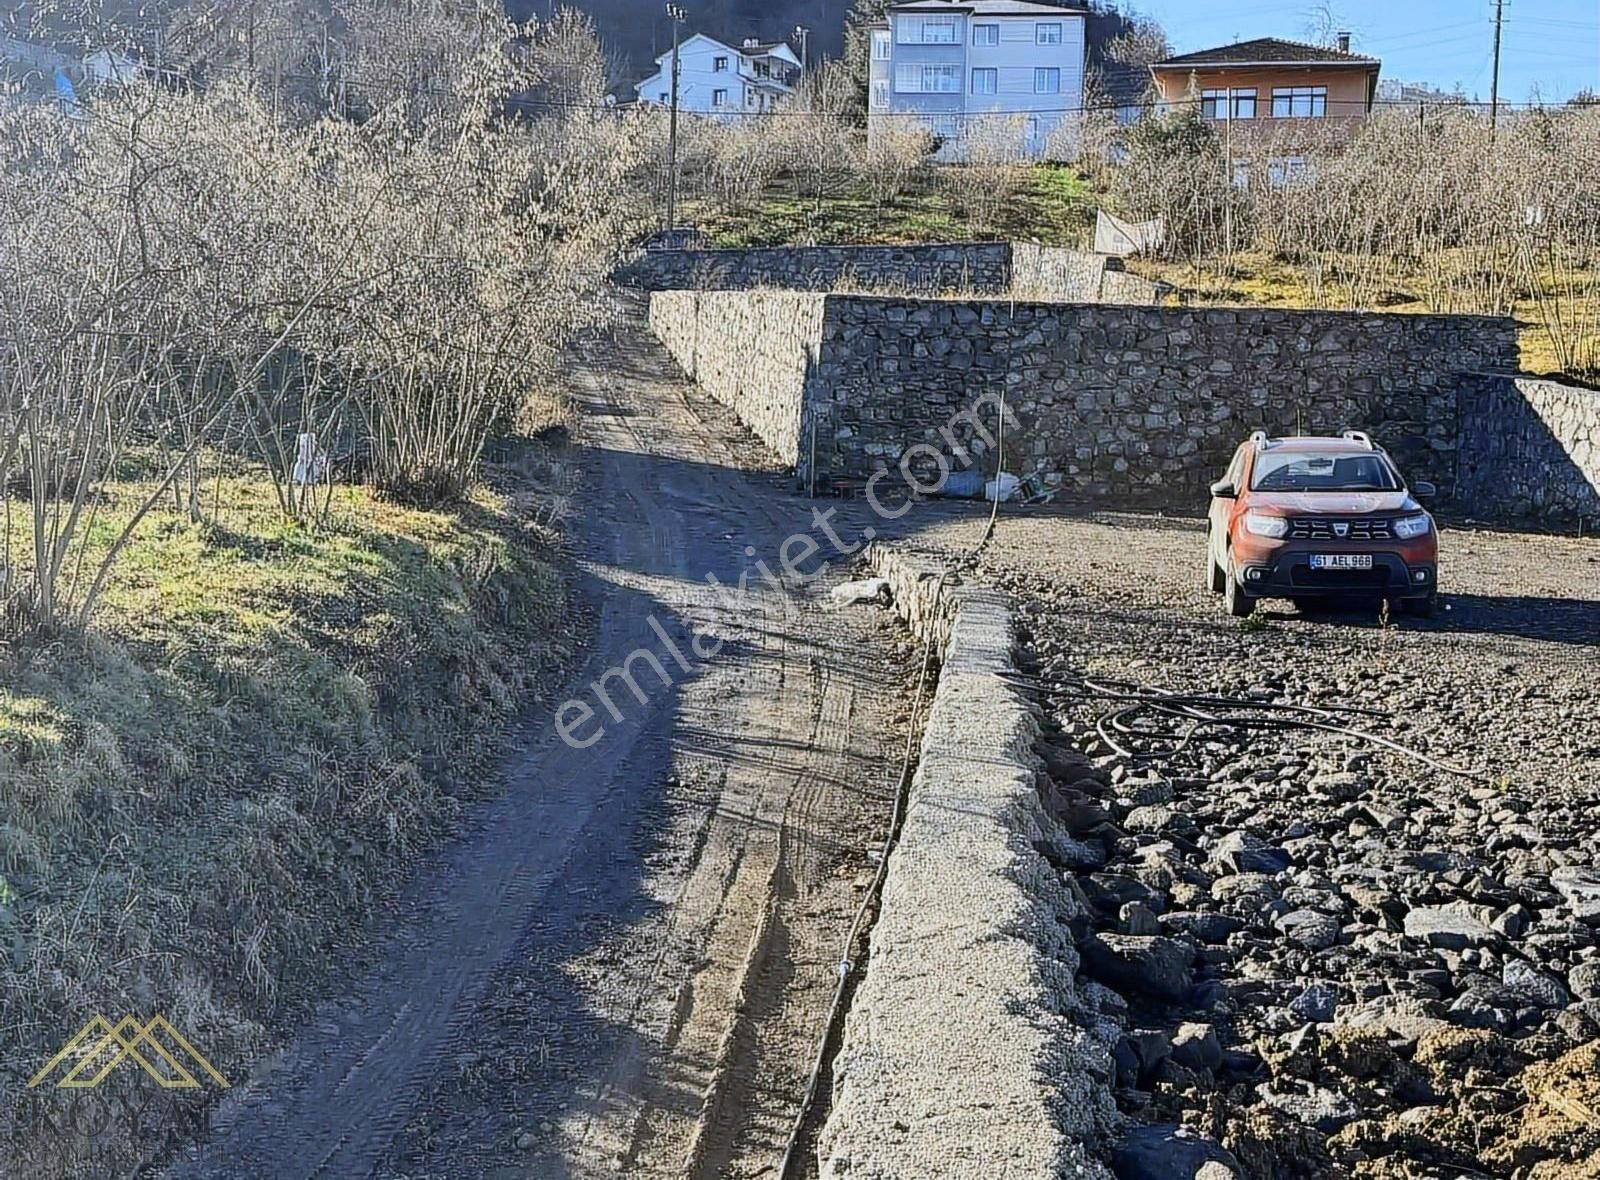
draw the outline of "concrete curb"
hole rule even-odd
[[[944,657],[900,838],[890,862],[865,977],[855,995],[836,1060],[831,1111],[818,1144],[823,1180],[952,1180],[979,1177],[1106,1179],[1110,1174],[1090,1156],[1090,1147],[1107,1141],[1116,1124],[1106,1037],[1093,1032],[1097,1017],[1077,986],[1078,957],[1064,923],[1078,912],[1057,874],[1035,848],[1049,838],[1049,824],[1037,792],[1037,714],[1002,677],[1014,670],[1012,617],[1004,596],[979,588],[940,582],[940,571],[875,545],[868,555],[876,574],[890,581],[897,608],[915,634],[932,640]]]

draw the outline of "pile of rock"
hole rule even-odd
[[[1220,729],[1150,762],[1113,754],[1093,728],[1107,704],[1066,691],[1049,699],[1062,734],[1094,759],[1086,768],[1054,765],[1042,791],[1059,828],[1047,852],[1082,909],[1075,934],[1090,1008],[1082,1017],[1112,1051],[1118,1104],[1136,1126],[1111,1163],[1122,1180],[1242,1177],[1600,1176],[1600,1119],[1591,1103],[1600,1086],[1600,819],[1498,782],[1463,779],[1360,749],[1344,738]],[[1068,636],[1037,616],[1033,655],[1045,686],[1068,670]],[[1242,685],[1214,670],[1196,692],[1251,691],[1287,702],[1282,684]],[[1569,1080],[1551,1090],[1550,1070]],[[1530,1129],[1530,1110],[1549,1116]]]

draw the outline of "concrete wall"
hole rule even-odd
[[[1563,385],[1556,382],[1483,373],[1463,381],[1459,397],[1460,443],[1453,496],[1461,508],[1489,518],[1535,519],[1548,524],[1600,519],[1600,391]]]
[[[824,295],[795,292],[733,292],[672,291],[656,293],[651,300],[648,323],[686,374],[729,408],[788,465],[802,466],[803,408],[818,396],[808,392],[823,331]]]
[[[865,976],[855,994],[833,1068],[832,1105],[818,1147],[823,1180],[922,1180],[1001,1177],[1110,1179],[1085,1146],[1106,1144],[1116,1125],[1107,1046],[1084,1029],[1097,1023],[1092,1001],[1077,987],[1078,956],[1066,926],[1078,913],[1077,904],[1036,848],[1051,835],[1037,789],[1036,714],[1003,678],[1014,673],[1012,622],[1004,599],[992,592],[940,583],[937,571],[913,565],[880,548],[871,554],[875,570],[891,582],[897,608],[922,638],[931,639],[944,657],[899,840],[890,860]]]
[[[1109,255],[1059,248],[1044,247],[1030,243],[1013,243],[1011,247],[1012,276],[1009,294],[1020,299],[1053,302],[1155,304],[1167,292],[1162,284],[1125,272],[1122,260]]]

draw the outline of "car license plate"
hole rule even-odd
[[[1369,570],[1373,568],[1373,557],[1369,554],[1336,554],[1332,555],[1312,555],[1309,563],[1313,570]]]

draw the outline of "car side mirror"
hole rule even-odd
[[[1211,497],[1225,499],[1237,499],[1237,490],[1232,483],[1227,480],[1222,480],[1211,485],[1210,490]]]
[[[1436,485],[1427,481],[1416,481],[1412,488],[1412,494],[1419,499],[1428,499],[1436,496],[1438,492]]]

